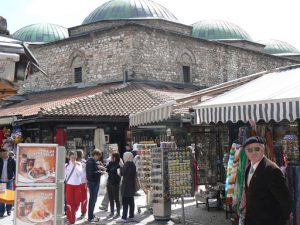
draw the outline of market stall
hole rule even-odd
[[[300,163],[299,153],[300,107],[300,70],[299,65],[288,68],[279,69],[273,72],[268,73],[250,82],[193,107],[196,113],[196,122],[200,127],[204,124],[226,124],[229,128],[229,135],[235,138],[231,138],[230,145],[236,140],[232,146],[228,156],[226,188],[228,200],[228,204],[236,207],[238,213],[242,216],[244,212],[240,211],[245,203],[242,196],[244,170],[247,163],[244,150],[240,148],[246,138],[257,135],[263,137],[266,141],[266,148],[265,155],[281,167],[283,172],[288,171],[286,174],[290,184],[291,192],[296,193],[299,189],[299,182],[298,182]],[[294,205],[293,210],[294,218],[293,225],[299,225],[299,200],[294,193],[293,198]],[[238,132],[233,132],[230,127],[236,126],[239,128]]]

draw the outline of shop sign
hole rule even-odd
[[[56,198],[57,194],[54,186],[51,188],[33,187],[21,188],[16,188],[15,206],[14,225],[29,225],[33,224],[38,225],[56,225]]]
[[[16,180],[17,186],[45,186],[54,185],[57,181],[57,164],[58,144],[19,144],[17,154],[17,167]]]

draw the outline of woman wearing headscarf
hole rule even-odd
[[[123,168],[121,168],[120,172],[123,177],[122,185],[121,187],[122,199],[123,209],[123,213],[122,217],[116,222],[126,222],[127,220],[128,206],[129,208],[129,216],[128,220],[132,220],[134,217],[134,209],[135,205],[134,203],[135,187],[136,171],[136,167],[134,163],[133,162],[133,154],[130,152],[125,152],[123,156],[124,161],[124,165]]]

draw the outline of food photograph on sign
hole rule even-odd
[[[32,224],[39,225],[54,225],[55,219],[55,189],[48,190],[42,189],[32,189],[30,190],[17,190],[16,207],[15,217],[16,223],[14,224],[21,225],[28,225]]]
[[[55,183],[56,161],[56,145],[50,146],[45,146],[41,145],[41,146],[20,145],[18,151],[18,161],[17,182],[20,184],[44,183]]]

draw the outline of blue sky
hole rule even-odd
[[[300,15],[299,11],[300,5],[300,0],[275,0],[271,1],[267,0],[204,0],[153,0],[168,8],[183,24],[191,24],[199,20],[212,19],[223,19],[236,24],[241,27],[249,33],[253,40],[271,39],[276,39],[288,42],[300,50]],[[107,0],[1,0],[0,15],[6,18],[8,23],[8,28],[11,33],[27,25],[43,22],[58,24],[65,27],[70,27],[80,25],[84,18],[97,7]]]

